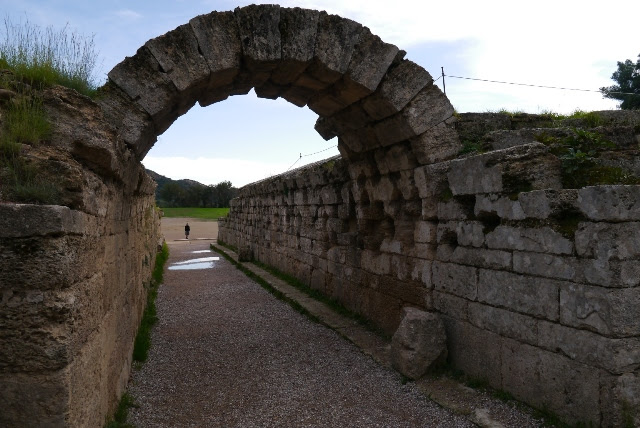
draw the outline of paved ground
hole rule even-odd
[[[160,286],[157,304],[159,321],[154,329],[149,359],[140,370],[133,372],[129,390],[140,407],[130,411],[129,422],[139,427],[402,427],[540,426],[538,422],[516,410],[514,405],[504,403],[445,378],[434,378],[403,384],[402,379],[388,364],[388,343],[251,264],[246,265],[290,298],[298,302],[331,328],[311,321],[268,293],[225,260],[197,260],[219,256],[208,250],[211,241],[169,241],[170,253],[164,284]],[[194,263],[201,263],[201,269],[171,270],[177,267],[192,267]]]

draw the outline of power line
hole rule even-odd
[[[304,154],[304,156],[301,152],[299,158],[284,172],[287,172],[298,162],[304,157],[312,156],[326,151],[331,149],[337,147],[337,145],[332,145],[322,150],[312,153],[308,154]]]
[[[584,89],[560,87],[521,83],[500,81],[496,80],[484,79],[467,77],[450,75],[444,75],[447,77],[468,80],[487,82],[492,83],[507,84],[512,85],[532,87],[552,89],[563,90],[575,91],[586,92],[591,92],[604,93],[600,90]],[[636,93],[621,92],[615,91],[611,91],[607,94],[637,95],[640,95]]]

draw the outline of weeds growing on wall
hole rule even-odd
[[[597,160],[604,151],[615,149],[616,145],[606,140],[600,133],[573,128],[567,137],[551,137],[544,134],[538,135],[537,140],[549,146],[552,153],[559,157],[562,162],[562,179],[564,188],[579,188],[592,185],[613,184],[640,184],[640,179],[631,173],[619,167],[614,167],[603,165]]]
[[[86,37],[70,29],[68,25],[59,30],[49,27],[43,29],[26,20],[15,23],[8,17],[4,18],[4,30],[0,38],[0,69],[7,69],[12,71],[20,81],[28,85],[39,89],[56,84],[74,89],[80,93],[91,97],[96,94],[95,74],[98,56],[96,52],[93,37]]]
[[[29,146],[35,147],[51,137],[51,125],[48,120],[38,91],[26,89],[20,86],[16,87],[16,82],[7,74],[2,74],[0,78],[0,88],[12,94],[2,107],[2,125],[0,129],[0,199],[26,203],[33,203],[56,204],[60,198],[60,191],[57,182],[43,177],[39,172],[37,166],[27,160],[21,152]]]

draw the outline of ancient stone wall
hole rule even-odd
[[[104,426],[106,416],[112,413],[128,379],[134,339],[146,300],[145,284],[149,283],[157,248],[159,218],[154,209],[154,184],[137,160],[102,119],[101,111],[96,104],[70,90],[55,88],[45,94],[46,108],[55,128],[52,139],[37,146],[23,146],[24,158],[61,191],[61,205],[35,205],[0,202],[0,392],[0,426]]]
[[[448,160],[410,159],[402,146],[379,150],[359,176],[353,172],[354,165],[338,157],[245,187],[233,202],[231,212],[220,228],[220,240],[241,248],[249,245],[257,259],[293,275],[368,318],[391,334],[396,329],[403,306],[413,306],[440,313],[447,329],[449,361],[456,368],[537,407],[551,410],[569,421],[617,426],[638,413],[640,335],[640,187],[636,185],[603,185],[572,189],[563,188],[563,165],[550,144],[537,143],[550,135],[564,135],[573,132],[567,125],[587,125],[570,121],[552,129],[545,116],[461,115],[456,126],[462,140],[486,147],[489,152],[455,156]],[[602,112],[610,125],[591,130],[616,140],[616,147],[600,155],[601,163],[615,161],[633,174],[640,174],[637,153],[640,117]]]

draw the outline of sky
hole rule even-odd
[[[610,0],[605,3],[567,0],[539,0],[535,2],[459,0],[455,1],[409,0],[283,0],[279,4],[284,7],[299,7],[322,10],[354,20],[369,28],[386,42],[394,44],[407,52],[406,58],[422,66],[435,78],[446,75],[436,83],[441,87],[444,80],[448,97],[458,112],[510,111],[571,113],[576,110],[591,111],[617,108],[617,101],[604,99],[600,93],[538,88],[460,79],[453,76],[544,86],[594,90],[614,84],[610,77],[617,67],[617,61],[636,60],[640,51],[640,41],[637,36],[637,18],[640,14],[640,0]],[[146,167],[174,179],[187,178],[209,185],[229,180],[237,187],[338,154],[335,139],[326,142],[313,130],[317,115],[306,107],[299,108],[281,99],[271,100],[257,98],[253,92],[247,95],[233,97],[205,108],[196,106],[178,120],[162,135],[143,161]],[[225,11],[257,2],[218,0],[102,0],[0,0],[0,12],[13,23],[27,20],[34,25],[59,29],[65,26],[94,40],[99,59],[96,80],[98,84],[104,83],[108,72],[127,56],[132,56],[145,42],[189,21],[193,17],[216,10]]]

